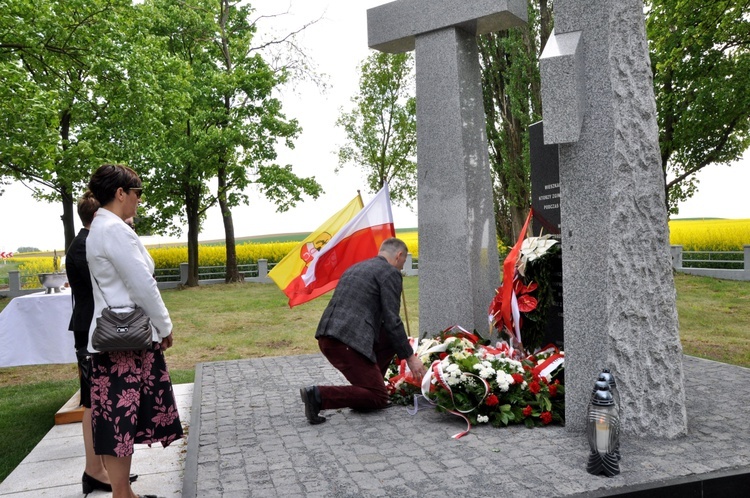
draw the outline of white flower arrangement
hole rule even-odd
[[[528,237],[523,240],[520,251],[520,254],[517,267],[519,273],[523,276],[525,276],[525,269],[528,262],[536,260],[542,256],[551,248],[559,242],[555,239],[551,238],[551,234],[547,234],[539,237]]]

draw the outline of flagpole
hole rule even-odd
[[[411,337],[409,320],[407,307],[404,289],[402,288],[402,298],[404,310],[405,319],[406,323],[407,334],[410,338]]]

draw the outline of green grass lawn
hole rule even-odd
[[[289,309],[286,298],[274,284],[246,284],[216,285],[180,290],[165,290],[162,294],[174,322],[175,346],[166,352],[174,384],[193,381],[195,365],[200,362],[272,356],[318,353],[314,332],[319,318],[330,298],[330,293],[304,305]],[[678,274],[675,279],[681,338],[685,353],[750,368],[750,282],[727,281]],[[50,429],[56,412],[73,394],[77,388],[75,365],[41,365],[0,369],[0,458],[0,480],[4,479]],[[418,335],[418,277],[409,277],[404,280],[411,335]],[[9,299],[0,299],[0,310],[6,306]]]

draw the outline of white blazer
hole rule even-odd
[[[136,305],[144,309],[151,321],[154,342],[160,342],[172,332],[172,323],[153,276],[154,262],[136,234],[121,218],[110,211],[101,208],[96,212],[86,243],[86,256],[91,276],[94,300],[94,318],[90,326],[88,351],[93,353],[98,351],[92,347],[91,337],[96,326],[96,320],[107,306],[114,308],[132,308]]]

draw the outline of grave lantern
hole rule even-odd
[[[612,477],[620,473],[618,460],[615,451],[619,444],[619,417],[613,396],[609,388],[609,384],[604,381],[597,381],[588,407],[587,428],[587,436],[590,447],[590,453],[587,466],[587,471],[592,474],[597,475],[603,474],[607,477]]]
[[[614,376],[609,369],[603,369],[599,376],[597,380],[607,382],[609,386],[610,391],[612,395],[616,406],[618,410],[618,414],[621,414],[622,407],[619,392],[617,388],[617,384]]]
[[[622,407],[621,400],[614,375],[613,375],[609,369],[604,369],[599,375],[598,380],[607,382],[611,393],[614,400],[619,419],[622,420]],[[619,442],[615,450],[615,455],[619,461],[621,458]]]

